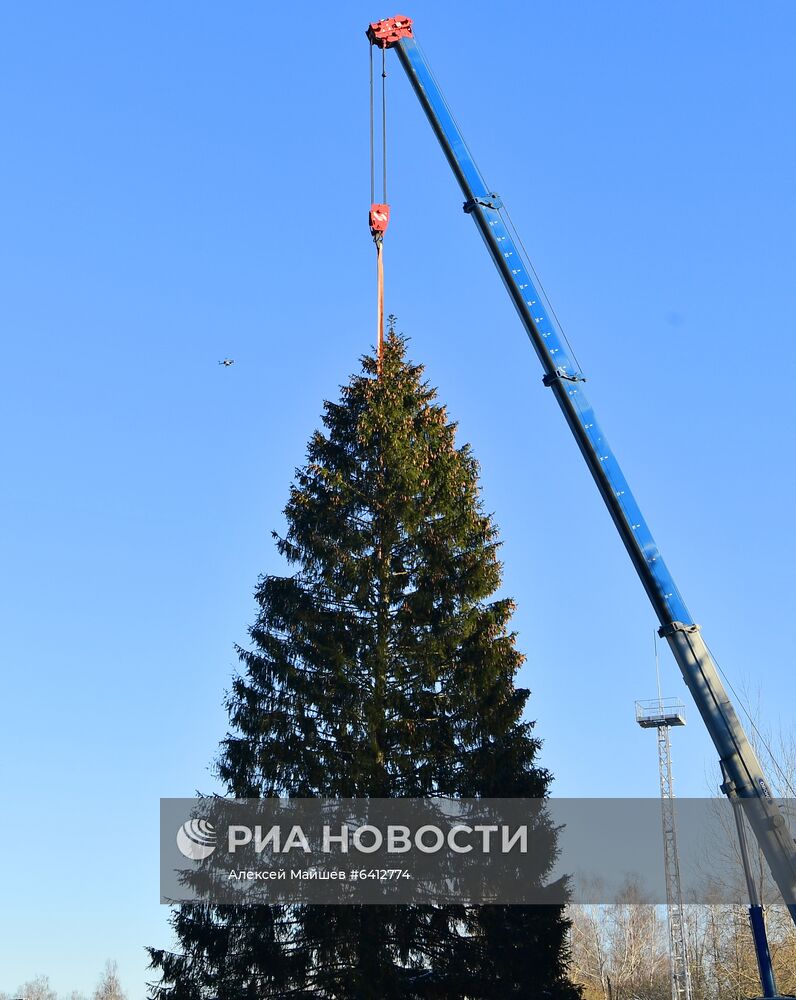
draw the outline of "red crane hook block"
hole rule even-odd
[[[390,214],[390,208],[388,204],[381,204],[375,203],[371,205],[369,216],[369,223],[371,232],[374,238],[382,237],[388,227]]]

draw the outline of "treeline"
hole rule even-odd
[[[568,913],[571,922],[572,978],[583,987],[583,1000],[672,1000],[668,950],[668,933],[665,907],[630,902],[603,906],[571,906]],[[745,905],[692,905],[685,906],[688,953],[692,986],[692,1000],[741,1000],[761,994],[753,943]],[[767,911],[768,931],[779,991],[784,994],[796,994],[796,937],[790,917],[784,906],[768,906]]]
[[[86,994],[76,991],[63,995],[60,1000],[127,1000],[126,994],[122,988],[119,978],[116,962],[109,960],[90,998]],[[12,993],[0,992],[0,1000],[59,1000],[59,994],[51,987],[48,976],[40,975],[22,984]]]

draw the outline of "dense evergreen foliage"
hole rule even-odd
[[[293,572],[261,579],[256,595],[259,608],[249,648],[238,650],[245,671],[235,681],[227,704],[232,725],[218,761],[218,771],[233,796],[446,796],[543,797],[551,775],[535,763],[539,744],[523,714],[529,692],[513,685],[522,658],[509,627],[513,602],[494,598],[501,576],[496,529],[479,500],[478,466],[467,446],[456,448],[455,429],[418,367],[406,361],[405,342],[393,333],[387,340],[381,377],[371,356],[343,390],[340,402],[325,404],[324,430],[314,433],[286,506],[287,532],[276,543]],[[575,998],[579,994],[566,980],[566,924],[560,907],[375,906],[220,907],[200,905],[177,908],[172,922],[180,943],[177,953],[151,949],[153,965],[163,977],[153,993],[160,1000],[290,997],[349,998]],[[552,856],[539,867],[544,880]]]

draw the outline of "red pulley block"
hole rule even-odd
[[[367,36],[373,45],[383,48],[388,48],[397,43],[403,37],[413,38],[412,19],[405,16],[399,15],[394,17],[384,19],[377,22],[371,23],[367,31]]]
[[[389,225],[390,208],[388,204],[381,204],[375,203],[371,205],[369,216],[369,221],[371,232],[375,239],[378,235],[383,235]]]

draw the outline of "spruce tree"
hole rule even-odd
[[[418,366],[407,361],[405,340],[393,333],[386,340],[381,376],[374,357],[364,357],[361,371],[344,387],[339,402],[326,402],[323,425],[310,439],[305,466],[298,469],[286,509],[287,531],[275,541],[292,572],[262,578],[255,594],[259,609],[248,648],[238,648],[243,667],[227,699],[231,725],[217,764],[218,772],[233,797],[544,797],[552,777],[536,760],[540,745],[523,713],[530,693],[513,683],[523,659],[510,629],[513,601],[494,597],[501,578],[496,527],[480,503],[477,463],[467,445],[456,447],[455,428]],[[152,995],[159,1000],[184,1000],[288,997],[339,998],[578,998],[579,992],[566,979],[567,924],[560,906],[218,906],[200,904],[177,907],[172,921],[180,946],[176,952],[150,949],[152,965],[162,976]],[[541,862],[540,880],[552,865],[555,847],[551,838],[549,858]]]

